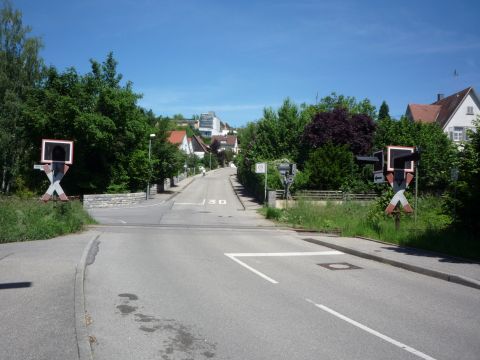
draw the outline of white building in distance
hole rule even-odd
[[[211,111],[207,113],[201,113],[199,121],[199,130],[201,135],[205,137],[210,137],[221,134],[221,120],[216,116],[215,112]]]

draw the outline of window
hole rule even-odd
[[[467,106],[467,115],[474,115],[473,108],[473,106]]]
[[[463,141],[464,139],[464,128],[462,127],[454,127],[453,133],[453,137],[452,140],[455,141]]]

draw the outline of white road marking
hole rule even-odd
[[[405,344],[391,338],[358,322],[343,315],[331,309],[324,305],[318,304],[307,298],[306,301],[323,310],[351,324],[394,345],[423,359],[428,360],[436,360],[436,359],[409,346]]]
[[[206,199],[202,199],[204,200],[200,203],[186,203],[174,202],[174,205],[184,205],[197,206],[201,206],[205,205],[205,203]]]
[[[277,257],[300,256],[308,256],[331,255],[340,255],[345,253],[338,251],[323,251],[321,252],[296,252],[274,253],[225,253],[224,255],[228,257],[242,266],[246,268],[264,279],[274,284],[278,284],[278,281],[275,280],[255,269],[237,258],[238,257]]]
[[[241,261],[231,254],[224,254],[228,257],[239,264],[244,267],[261,277],[270,282],[274,284],[278,284],[279,283],[275,280],[260,272],[252,267]]]
[[[216,204],[216,200],[209,200],[208,204],[209,202],[209,205],[215,205]]]
[[[226,205],[227,204],[226,200],[220,200],[218,201],[219,205]]]

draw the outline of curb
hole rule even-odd
[[[175,197],[191,184],[195,179],[195,176],[191,177],[190,176],[191,181],[183,187],[180,191],[176,191],[165,200],[165,201],[169,201]]]
[[[74,299],[75,334],[77,343],[78,356],[79,360],[93,360],[92,350],[90,345],[85,316],[86,315],[84,287],[85,273],[87,260],[94,243],[98,241],[100,234],[98,234],[90,240],[84,250],[80,261],[77,265],[75,274]]]
[[[407,270],[446,281],[466,286],[477,289],[480,289],[480,282],[460,275],[445,273],[440,271],[424,268],[419,266],[413,265],[367,253],[327,242],[315,239],[303,239],[304,241],[327,247],[356,256],[375,261],[387,264]]]
[[[230,175],[229,178],[230,183],[233,190],[235,194],[243,208],[243,212],[244,211],[246,210],[246,206],[245,205],[241,199],[241,198],[237,192],[233,184],[231,177],[235,175]]]

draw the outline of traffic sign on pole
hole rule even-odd
[[[264,174],[266,171],[266,163],[256,163],[255,170],[256,173],[259,174]]]

